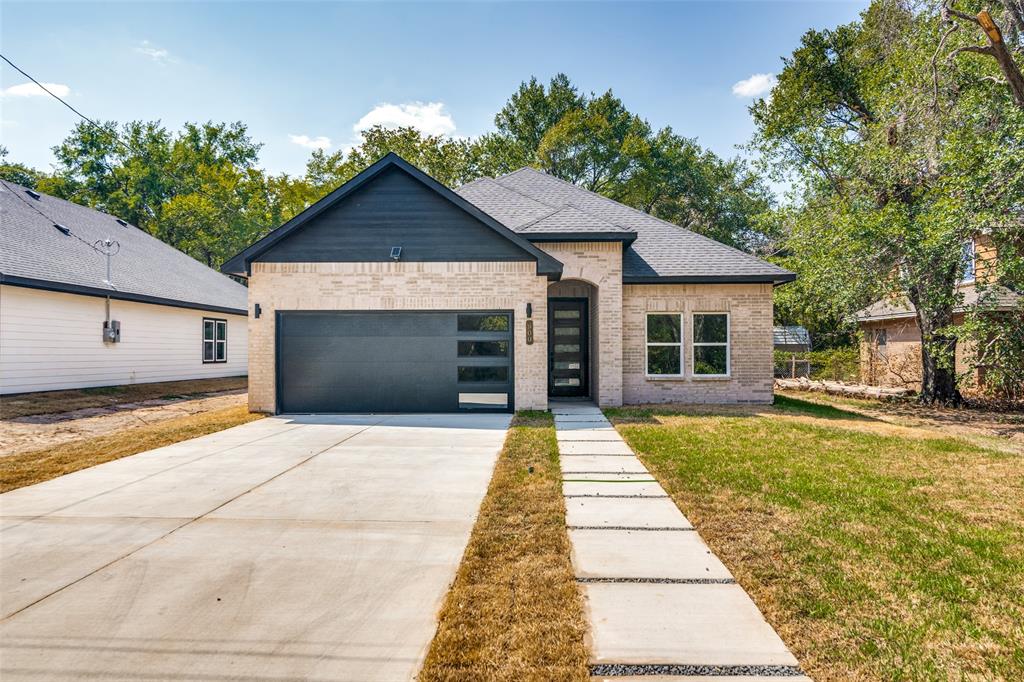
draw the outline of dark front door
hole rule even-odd
[[[588,378],[588,344],[587,299],[579,298],[551,298],[549,302],[549,395],[564,397],[584,397],[589,395]]]

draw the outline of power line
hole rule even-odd
[[[32,76],[11,61],[7,56],[0,53],[0,58],[14,69],[27,78],[60,103],[95,128],[109,135],[113,141],[132,154],[143,155],[120,138],[117,131],[103,126],[81,112],[65,100],[53,92]],[[200,186],[192,186],[191,191],[206,197],[220,206],[233,212],[235,216],[252,225],[251,221],[236,208],[222,203],[220,199],[207,192]],[[181,177],[168,170],[161,170],[163,174],[172,178],[185,187],[189,187],[189,183]],[[122,187],[122,191],[128,193],[126,189]],[[257,226],[263,229],[263,225]]]

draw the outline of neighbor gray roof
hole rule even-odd
[[[247,289],[241,285],[134,226],[120,224],[115,217],[96,210],[44,194],[35,199],[24,186],[0,180],[0,283],[91,295],[109,295],[114,298],[172,305],[215,311],[245,314],[247,309]],[[92,243],[109,237],[120,244],[120,249],[112,258],[112,288],[106,284],[106,257],[92,247]],[[71,234],[65,234],[55,227],[55,223],[67,228]]]
[[[781,326],[773,328],[773,345],[805,345],[809,347],[811,342],[809,332],[801,326]]]
[[[736,249],[531,168],[524,168],[494,179],[486,178],[468,183],[457,190],[459,194],[510,228],[531,239],[536,232],[623,234],[637,237],[623,253],[623,282],[691,282],[713,281],[734,282],[753,281],[776,282],[790,281],[796,277],[790,272]]]
[[[984,287],[971,285],[962,287],[963,301],[954,308],[954,312],[963,312],[980,304],[989,309],[999,311],[1011,310],[1021,301],[1021,296],[1006,287],[995,285]],[[914,306],[904,297],[879,300],[854,314],[859,322],[915,317],[916,313]]]

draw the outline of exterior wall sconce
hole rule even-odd
[[[399,261],[401,256],[402,247],[400,246],[391,247],[390,256],[393,261]]]
[[[261,315],[261,307],[259,303],[256,303],[254,307],[254,317],[255,319],[259,319]]]

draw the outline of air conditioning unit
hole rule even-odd
[[[120,322],[116,320],[112,320],[103,322],[103,341],[106,343],[118,343],[121,339],[121,333]]]

